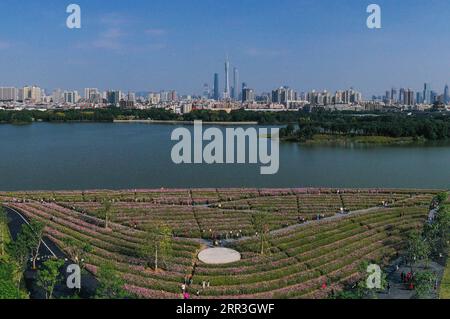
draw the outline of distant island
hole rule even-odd
[[[431,141],[447,141],[450,137],[450,118],[448,114],[444,113],[391,113],[357,114],[345,112],[314,112],[300,117],[296,124],[291,123],[280,130],[280,138],[285,141],[298,142],[309,145],[342,144],[350,143],[361,144],[395,145],[414,144],[420,144]]]

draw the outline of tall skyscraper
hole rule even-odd
[[[444,102],[445,104],[449,104],[450,102],[449,87],[450,86],[446,85],[444,91]]]
[[[414,91],[410,89],[408,89],[404,91],[404,99],[403,104],[406,105],[410,106],[414,105]]]
[[[234,66],[233,73],[233,83],[232,98],[235,100],[239,100],[240,93],[239,84],[239,72],[237,68],[235,67]]]
[[[391,89],[391,94],[390,98],[393,103],[397,102],[397,90],[394,88]]]
[[[429,82],[424,84],[423,97],[423,103],[426,104],[431,104],[431,90]]]
[[[224,99],[226,99],[230,98],[230,89],[229,72],[229,67],[230,65],[228,59],[227,59],[225,63],[225,83],[224,96],[223,94]]]
[[[217,101],[220,100],[220,96],[219,79],[219,75],[220,74],[216,73],[214,75],[214,94],[213,99]]]

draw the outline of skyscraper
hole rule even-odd
[[[426,104],[431,104],[431,91],[429,82],[424,84],[423,97],[423,103]]]
[[[232,98],[235,100],[239,100],[240,91],[239,86],[239,72],[237,68],[235,67],[234,66],[233,73],[233,83]]]
[[[219,79],[219,75],[220,74],[216,73],[214,75],[214,97],[213,95],[214,100],[218,101],[220,99]]]
[[[449,90],[449,86],[447,85],[446,84],[444,91],[444,103],[447,104],[450,102]]]
[[[226,99],[230,98],[230,89],[229,72],[229,63],[228,58],[225,63],[225,83],[224,96],[223,94],[224,99]]]

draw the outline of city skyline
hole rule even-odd
[[[381,94],[389,87],[420,89],[425,81],[440,91],[449,81],[450,60],[447,19],[450,13],[450,4],[439,1],[410,1],[407,5],[385,1],[378,1],[382,9],[383,29],[370,31],[365,25],[367,2],[303,1],[284,0],[276,6],[288,7],[282,18],[274,13],[274,4],[250,0],[238,5],[240,10],[235,10],[237,1],[211,5],[206,1],[187,3],[182,1],[152,2],[137,1],[132,8],[118,1],[110,1],[106,6],[100,1],[77,1],[82,10],[82,29],[70,31],[65,25],[65,3],[57,4],[49,2],[45,4],[28,1],[17,2],[6,0],[1,5],[9,14],[1,21],[0,48],[0,86],[18,86],[34,84],[50,89],[61,87],[82,90],[86,87],[119,88],[125,91],[158,91],[172,88],[183,94],[201,93],[203,83],[213,86],[211,76],[218,72],[223,94],[223,59],[228,54],[230,63],[229,82],[234,85],[234,67],[238,68],[240,81],[259,92],[269,91],[274,87],[285,85],[304,91],[356,87],[368,97]],[[420,44],[408,40],[411,34],[421,39]]]

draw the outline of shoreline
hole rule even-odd
[[[115,120],[111,123],[126,123],[131,124],[135,123],[148,124],[171,124],[175,125],[179,124],[186,125],[193,125],[195,121],[190,121],[168,120]],[[217,121],[202,121],[202,124],[211,125],[224,125],[222,126],[231,125],[243,125],[247,126],[252,125],[259,125],[259,123],[255,121],[241,121],[243,122],[235,121],[231,122]]]

